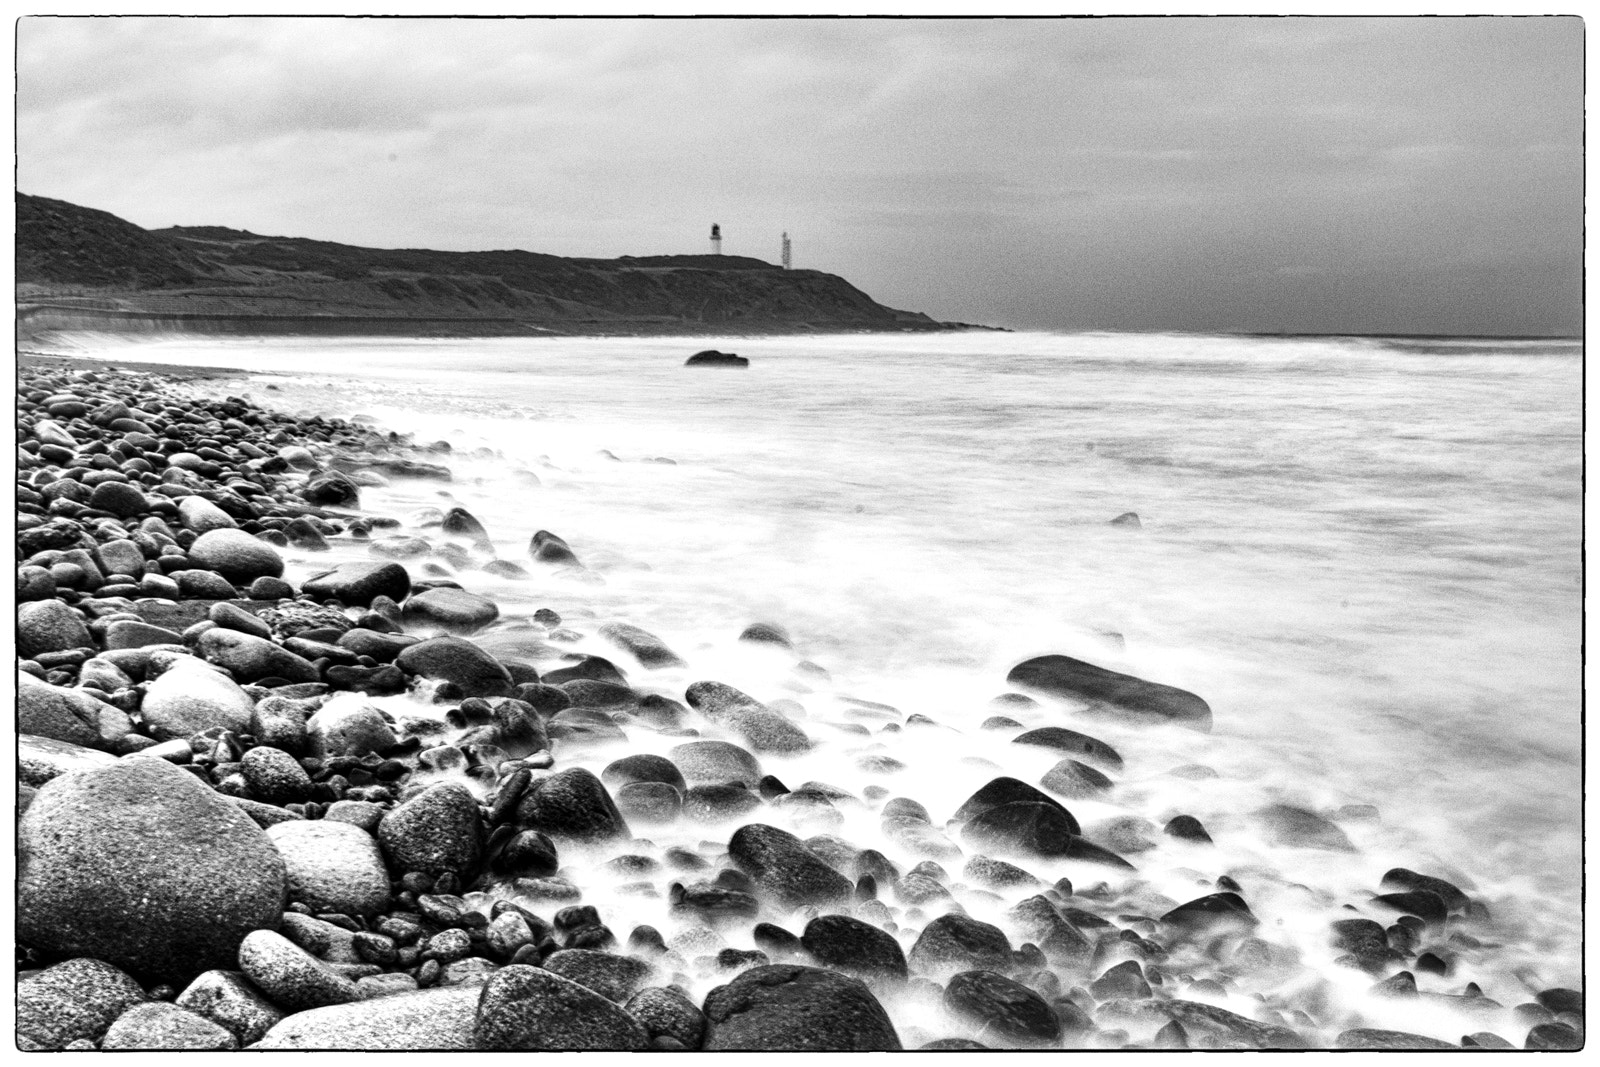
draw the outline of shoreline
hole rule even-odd
[[[149,436],[196,449],[181,465],[154,462],[153,457],[175,455],[141,448],[150,472],[164,470],[145,501],[176,536],[170,552],[163,542],[112,537],[138,546],[145,563],[156,565],[149,588],[165,590],[172,576],[196,571],[226,579],[245,597],[176,596],[172,605],[139,609],[140,599],[99,604],[112,599],[103,591],[69,584],[60,597],[30,598],[24,604],[64,603],[91,616],[84,631],[90,644],[33,653],[47,683],[117,682],[117,676],[93,660],[106,660],[132,683],[104,693],[109,699],[80,695],[70,703],[83,710],[82,700],[93,700],[127,716],[128,733],[100,738],[116,753],[117,744],[169,760],[179,776],[204,772],[195,776],[210,789],[211,807],[191,802],[214,813],[216,804],[233,804],[264,831],[270,826],[278,836],[266,849],[245,847],[254,838],[239,825],[236,833],[226,834],[230,844],[270,866],[276,848],[298,879],[283,884],[294,899],[280,918],[263,906],[241,937],[237,929],[218,935],[235,941],[235,955],[220,970],[242,969],[250,981],[205,978],[217,969],[191,980],[210,983],[190,997],[192,987],[163,974],[149,987],[164,994],[153,1001],[167,1006],[145,1010],[134,1006],[107,1020],[100,1034],[72,1039],[113,1047],[140,1020],[122,1025],[122,1015],[163,1013],[169,1020],[179,1008],[227,1031],[237,1046],[274,1033],[282,1043],[270,1047],[377,1047],[353,1042],[392,1040],[397,1027],[413,1044],[386,1047],[440,1047],[418,1042],[465,1034],[468,1040],[492,1042],[503,1037],[505,1020],[477,1002],[495,989],[515,1002],[553,995],[576,997],[586,1033],[523,1027],[506,1040],[521,1047],[584,1047],[562,1043],[598,1039],[599,1047],[740,1048],[737,1044],[718,1044],[717,1033],[732,1043],[733,1015],[720,1018],[714,993],[701,1005],[671,991],[672,968],[694,966],[690,950],[651,940],[649,934],[605,926],[605,917],[562,877],[562,864],[581,854],[584,842],[620,842],[619,827],[625,835],[629,824],[647,834],[649,804],[669,806],[668,789],[677,791],[677,804],[728,805],[727,811],[742,811],[735,821],[717,824],[730,831],[739,821],[764,823],[789,791],[780,783],[770,786],[765,778],[731,791],[727,784],[695,784],[682,789],[658,777],[668,771],[652,763],[654,778],[596,776],[566,764],[566,752],[580,753],[593,739],[623,737],[629,730],[688,730],[679,736],[686,743],[703,737],[730,738],[747,756],[801,743],[816,727],[805,720],[789,721],[777,704],[763,705],[738,691],[696,689],[695,683],[681,701],[652,694],[651,665],[675,657],[658,639],[644,631],[614,631],[611,638],[621,650],[617,665],[593,655],[580,658],[563,654],[560,618],[530,616],[530,624],[515,627],[496,625],[490,610],[500,611],[482,596],[451,594],[449,574],[423,578],[429,561],[465,574],[467,562],[487,567],[474,553],[479,552],[481,530],[469,512],[442,517],[437,529],[410,530],[352,505],[359,504],[359,485],[352,496],[336,483],[318,494],[316,501],[296,497],[320,477],[358,479],[364,471],[380,472],[383,476],[441,478],[441,454],[394,441],[369,428],[342,419],[309,419],[302,422],[250,404],[190,398],[181,396],[181,382],[243,376],[247,372],[220,368],[175,367],[177,374],[151,376],[154,365],[113,366],[85,357],[19,357],[18,377],[38,379],[42,374],[64,378],[86,370],[98,378],[82,384],[100,390],[143,393],[161,402],[163,413],[176,409],[179,414],[162,417],[167,429],[148,424]],[[893,977],[869,972],[863,980],[839,972],[854,972],[862,952],[881,951],[889,961],[900,946],[875,940],[868,931],[884,912],[883,900],[916,901],[931,910],[959,881],[980,880],[971,859],[958,875],[933,861],[909,873],[880,868],[862,898],[860,859],[824,856],[776,828],[759,843],[728,837],[726,853],[694,857],[705,866],[668,876],[661,862],[674,862],[670,856],[656,857],[638,840],[628,855],[646,853],[635,866],[655,872],[654,882],[680,878],[666,890],[686,910],[706,917],[707,929],[717,930],[720,917],[759,908],[790,939],[763,942],[758,932],[755,951],[728,948],[710,964],[728,976],[724,981],[751,981],[737,976],[774,966],[822,963],[821,972],[836,978],[816,979],[797,975],[781,988],[802,996],[804,982],[821,982],[825,988],[810,991],[831,1006],[855,1005],[865,1011],[869,999],[881,1015],[880,998],[896,1017],[857,1035],[866,1047],[898,1047],[911,1034],[901,1020],[920,1016],[927,995],[943,999],[942,1030],[920,1034],[944,1047],[980,1048],[962,1033],[976,1033],[985,1013],[1000,1011],[982,986],[967,991],[935,963],[946,949],[936,949],[930,930],[958,940],[1008,935],[977,920],[946,923],[934,918],[912,946],[908,940],[910,967],[918,976],[910,987],[897,984]],[[1330,1030],[1331,1018],[1310,1027],[1285,1004],[1275,1013],[1280,1023],[1249,1018],[1161,989],[1160,973],[1168,967],[1152,954],[1140,954],[1132,971],[1158,996],[1131,1004],[1118,995],[1089,994],[1073,999],[1066,991],[1110,990],[1125,978],[1101,986],[1115,972],[1131,973],[1124,963],[1116,963],[1127,931],[1165,952],[1184,952],[1189,923],[1231,944],[1257,941],[1233,901],[1245,901],[1220,884],[1217,892],[1189,902],[1214,901],[1174,919],[1180,909],[1162,917],[1129,924],[1122,912],[1141,909],[1115,895],[1095,896],[1089,884],[1075,894],[1070,885],[1040,890],[1028,903],[1028,925],[1036,932],[1021,947],[1007,939],[1005,957],[984,958],[982,968],[1010,985],[995,988],[1046,1014],[1034,1017],[1047,1030],[1046,1015],[1057,1020],[1053,1048],[1161,1047],[1158,1033],[1170,1022],[1192,1047],[1300,1047],[1338,1042],[1339,1047],[1455,1047],[1433,1039],[1360,1025]],[[374,561],[393,581],[395,567],[406,577],[405,585],[391,584],[359,616],[350,617],[371,590],[344,587],[344,622],[357,624],[335,634],[341,624],[306,599],[286,601],[259,594],[284,592],[265,572],[243,587],[244,577],[263,566],[271,570],[265,557],[254,567],[235,566],[233,580],[213,566],[192,566],[198,539],[227,528],[196,530],[216,518],[209,508],[181,506],[189,495],[218,498],[212,503],[256,542],[285,548],[291,543],[315,544],[316,538],[353,545],[364,538]],[[148,712],[164,712],[160,679],[203,668],[183,661],[203,651],[205,658],[230,666],[230,684],[249,700],[249,711],[238,700],[211,699],[207,715],[233,711],[233,726],[212,726],[160,741],[153,733]],[[297,845],[291,839],[308,828],[346,825],[344,848],[365,858],[366,911],[351,901],[305,903],[305,887],[331,862],[328,852]],[[358,700],[321,702],[327,692],[393,693],[410,689],[456,716],[464,733],[408,732],[415,723],[361,713]],[[804,943],[788,931],[805,925],[794,918],[795,905],[872,919],[842,928],[853,938],[840,951],[808,924]],[[201,1008],[228,999],[238,1002],[241,990],[262,996],[282,1018],[257,1034],[258,1017],[244,1030],[234,1017]],[[536,539],[532,558],[500,561],[527,573],[543,573],[541,567],[572,566],[583,556],[558,538]],[[886,830],[933,842],[943,832],[898,800],[883,806]],[[1447,914],[1419,919],[1464,931],[1477,928],[1468,900],[1445,900],[1446,883],[1408,890],[1437,895]],[[443,641],[441,659],[406,651],[417,646],[408,630],[426,629],[429,620],[450,619],[463,638],[424,639]],[[45,514],[77,523],[82,533],[105,519],[55,502],[82,503],[79,490],[62,489],[43,509]],[[595,983],[639,974],[642,965],[657,984],[599,1004]],[[1022,1028],[990,1030],[988,1040],[1029,1047],[1045,1035]],[[848,801],[806,787],[794,791],[796,807],[830,807]],[[61,767],[61,748],[24,755],[31,775]],[[418,1012],[428,1021],[425,1030],[403,1031],[403,1023],[385,1014],[385,1004]],[[1026,870],[985,858],[984,877],[1031,877]],[[1011,778],[1024,792],[1008,792],[1009,801],[1036,807],[1052,799]],[[29,984],[21,1002],[35,1025],[44,990]],[[93,409],[75,415],[46,413],[52,423],[95,425]],[[556,793],[575,799],[590,818],[575,826],[569,804],[555,804]],[[243,493],[227,470],[258,476],[253,483],[262,491]],[[1561,1011],[1549,1010],[1547,1038],[1563,1040]],[[1376,959],[1353,931],[1350,951],[1371,967]],[[70,641],[79,637],[58,609],[44,609]],[[295,790],[274,794],[272,769],[298,783]],[[816,1047],[795,1044],[801,1038],[767,1036],[764,1048]],[[652,1009],[669,1006],[679,1029],[654,1029],[662,1013]],[[1570,991],[1545,991],[1556,1008],[1571,1008]],[[92,567],[109,542],[90,536],[97,546],[85,553]],[[781,1016],[794,1008],[781,1002],[767,1005],[781,1031]],[[156,485],[190,490],[158,501]],[[112,468],[90,462],[78,479]],[[45,834],[29,823],[30,840],[43,847]],[[65,754],[103,768],[109,765],[74,751]],[[93,707],[96,729],[104,728],[108,713]],[[248,556],[260,550],[235,540],[235,552]],[[72,478],[51,480],[33,488],[43,504],[43,489]],[[194,588],[218,588],[204,576],[190,580]],[[140,511],[116,520],[126,533]],[[30,716],[42,701],[35,693],[27,694]],[[41,984],[50,972],[41,970],[25,980]],[[184,509],[206,517],[190,527]],[[86,573],[82,559],[58,561]],[[328,711],[338,709],[338,730],[327,722]],[[44,453],[42,447],[33,456],[60,460],[61,452]],[[869,788],[867,803],[881,805],[888,793],[874,797]],[[34,961],[70,967],[47,954]],[[31,486],[49,463],[32,467]],[[944,861],[958,869],[962,849]],[[1015,812],[1039,819],[1055,818],[1035,811]],[[698,1016],[699,1030],[696,1042],[687,1039]],[[45,548],[44,552],[77,553],[83,549]],[[902,952],[896,972],[902,976],[908,967]],[[50,524],[31,525],[19,531],[23,536]],[[283,762],[284,756],[298,764],[299,777]],[[263,454],[255,458],[240,450],[244,444]],[[1081,925],[1074,925],[1061,909],[1070,908]],[[114,559],[129,559],[124,548],[115,549]],[[893,726],[915,727],[914,716]],[[316,1041],[341,1040],[345,1045],[317,1045]],[[662,760],[654,756],[630,756],[626,760]],[[241,647],[263,661],[235,654]],[[166,471],[187,471],[162,482]],[[181,557],[185,566],[160,564]],[[121,914],[101,917],[126,924]],[[702,836],[723,833],[722,829],[702,830]],[[115,433],[138,434],[141,430],[116,429]],[[248,504],[255,518],[241,518]],[[131,970],[143,970],[139,962],[125,964]],[[953,959],[972,964],[960,951]],[[107,504],[118,492],[103,492]],[[581,600],[581,594],[566,594],[566,600]],[[181,900],[170,900],[171,908],[181,909]],[[111,436],[110,419],[101,443]],[[262,670],[284,671],[282,675],[261,674]],[[127,741],[133,735],[154,743]],[[224,872],[210,870],[211,877],[224,878]],[[1415,900],[1413,906],[1424,907],[1434,903]],[[199,449],[221,454],[227,463]],[[389,739],[373,746],[372,736]],[[909,996],[917,1011],[904,1007]],[[136,530],[153,538],[156,530]],[[596,977],[595,967],[612,977]]]

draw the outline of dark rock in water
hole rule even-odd
[[[1078,828],[1076,820],[1058,805],[1029,802],[1014,802],[987,809],[966,824],[961,833],[963,842],[979,847],[994,845],[1042,856],[1060,856],[1066,854]]]
[[[635,958],[587,949],[568,949],[552,953],[540,964],[544,969],[594,991],[615,1003],[622,1004],[649,983],[655,974],[655,967]]]
[[[974,855],[969,860],[963,870],[963,876],[983,885],[999,888],[1039,886],[1043,884],[1038,878],[1026,871],[1011,864],[981,855]]]
[[[1200,843],[1208,844],[1212,843],[1212,839],[1198,819],[1188,815],[1178,815],[1171,819],[1162,830],[1165,834],[1184,840]]]
[[[1211,933],[1226,930],[1244,931],[1254,929],[1259,923],[1242,897],[1232,892],[1222,892],[1201,897],[1184,903],[1162,915],[1160,921],[1165,924],[1189,932]]]
[[[1058,697],[1089,700],[1106,712],[1131,721],[1171,722],[1204,732],[1211,728],[1212,713],[1204,699],[1183,690],[1111,671],[1066,656],[1051,655],[1027,660],[1012,669],[1006,680],[1008,684],[1039,690]]]
[[[1573,1027],[1562,1023],[1556,1022],[1539,1024],[1531,1028],[1525,1039],[1524,1049],[1529,1050],[1554,1051],[1578,1051],[1584,1047],[1584,1035]]]
[[[656,824],[669,823],[677,819],[683,807],[683,791],[674,786],[659,782],[633,782],[622,785],[617,791],[615,801],[620,811],[627,819]]]
[[[672,761],[664,757],[650,754],[638,754],[620,758],[606,766],[601,773],[601,781],[611,787],[637,782],[657,782],[669,784],[681,790],[687,785],[683,775]]]
[[[337,472],[331,472],[311,479],[301,491],[300,496],[311,504],[326,507],[342,507],[353,508],[359,506],[359,488],[350,478]]]
[[[908,975],[905,955],[895,938],[877,927],[852,917],[841,915],[824,915],[814,919],[808,924],[801,938],[801,944],[822,966],[871,978],[886,977],[905,979]]]
[[[808,751],[812,746],[811,739],[796,725],[779,713],[732,687],[718,682],[695,682],[686,689],[686,698],[690,705],[716,725],[739,734],[757,751],[788,753]]]
[[[1401,971],[1369,987],[1368,995],[1382,998],[1415,997],[1418,993],[1414,975],[1408,971]]]
[[[1127,870],[1136,870],[1135,866],[1124,858],[1109,850],[1094,844],[1081,837],[1072,837],[1067,841],[1065,850],[1058,854],[1064,859]]]
[[[1115,783],[1101,772],[1077,760],[1068,758],[1061,761],[1051,768],[1042,778],[1040,784],[1051,791],[1070,798],[1083,799],[1096,797],[1112,788]]]
[[[1190,1035],[1207,1035],[1259,1049],[1303,1049],[1309,1047],[1308,1041],[1290,1027],[1260,1023],[1214,1005],[1184,1000],[1173,1000],[1165,1002],[1135,1002],[1149,1005],[1149,1009],[1178,1021]]]
[[[762,623],[755,623],[746,627],[738,637],[739,641],[757,644],[767,644],[776,645],[789,650],[793,648],[790,637],[785,629],[774,624]]]
[[[159,759],[135,755],[107,767],[64,774],[41,787],[17,827],[18,870],[16,928],[20,942],[63,955],[88,955],[163,981],[182,982],[207,969],[232,967],[241,941],[252,930],[277,927],[287,894],[285,863],[263,830],[235,806],[185,770]]]
[[[1339,827],[1316,813],[1292,805],[1278,804],[1261,809],[1254,814],[1256,821],[1272,845],[1354,852],[1355,848]]]
[[[800,939],[788,931],[771,923],[763,922],[755,925],[752,931],[752,936],[756,945],[766,951],[770,956],[779,958],[797,955],[802,949]]]
[[[685,816],[697,822],[714,822],[742,818],[761,806],[761,799],[741,784],[703,784],[688,787],[683,793],[682,811]]]
[[[694,741],[676,746],[671,750],[671,759],[687,783],[694,784],[723,784],[731,782],[740,782],[751,786],[758,785],[762,779],[761,766],[755,757],[740,746],[725,741]]]
[[[810,903],[823,904],[849,901],[853,888],[851,881],[818,858],[797,838],[782,830],[762,824],[749,824],[734,832],[728,843],[729,859],[766,891],[786,905],[797,906]]]
[[[984,1030],[1023,1046],[1047,1046],[1059,1041],[1061,1034],[1060,1022],[1048,1004],[1036,993],[1017,982],[989,970],[972,970],[953,975],[946,988],[942,1002],[951,1013]]]
[[[902,1047],[891,1021],[875,997],[861,981],[830,971],[795,965],[777,964],[752,968],[708,994],[705,1001],[706,1033],[703,1045],[705,1051],[743,1050],[754,1051],[898,1051]]]
[[[78,958],[62,962],[16,983],[16,1033],[19,1044],[26,1043],[37,1049],[62,1049],[75,1040],[97,1041],[123,1012],[145,1000],[145,992],[135,980],[119,969],[98,959]]]
[[[1469,901],[1467,895],[1455,885],[1443,879],[1425,875],[1403,868],[1396,867],[1386,872],[1381,881],[1381,888],[1393,891],[1423,890],[1436,893],[1450,910],[1465,908]]]
[[[1091,736],[1061,727],[1045,727],[1026,732],[1013,739],[1013,743],[1033,745],[1069,752],[1084,759],[1120,771],[1124,765],[1121,757],[1111,746]]]
[[[532,706],[522,701],[508,698],[497,701],[491,710],[491,721],[487,724],[476,726],[455,743],[462,748],[472,745],[488,745],[500,749],[508,759],[523,759],[549,747],[549,741],[545,726]]]
[[[908,958],[910,968],[917,973],[937,977],[954,972],[973,970],[1009,971],[1013,964],[1012,947],[1004,932],[997,927],[957,913],[937,917],[925,927],[913,945]]]
[[[705,1017],[698,1006],[676,987],[658,986],[639,990],[625,1005],[625,1010],[642,1024],[651,1038],[671,1037],[687,1049],[698,1049],[702,1044],[705,1028]]]
[[[581,768],[569,768],[533,782],[519,801],[516,811],[516,820],[519,825],[540,830],[558,841],[564,838],[592,842],[632,838],[627,825],[604,785],[590,772]]]
[[[400,563],[350,562],[312,576],[302,584],[302,592],[319,602],[334,600],[351,607],[367,607],[378,597],[384,596],[398,602],[410,595],[411,579],[405,568]]]
[[[1373,898],[1372,903],[1392,910],[1416,916],[1428,923],[1442,923],[1446,919],[1448,911],[1444,901],[1437,893],[1427,890],[1413,890],[1380,895]]]
[[[1121,514],[1109,521],[1109,525],[1136,528],[1140,528],[1142,524],[1136,512],[1126,512]]]
[[[492,600],[461,590],[449,588],[434,588],[408,598],[402,607],[404,623],[409,626],[440,629],[457,634],[471,634],[494,622],[499,616],[499,610]]]
[[[568,544],[560,537],[548,531],[540,530],[535,533],[530,541],[529,554],[534,561],[551,565],[581,568],[582,564]]]
[[[1535,999],[1542,1006],[1555,1013],[1569,1012],[1581,1015],[1584,1013],[1584,995],[1582,991],[1563,988],[1551,988],[1538,993]]]
[[[992,780],[973,794],[951,817],[955,820],[968,820],[982,813],[1006,804],[1021,803],[1042,804],[1056,809],[1066,816],[1070,834],[1077,834],[1081,832],[1076,820],[1066,808],[1057,801],[1024,782],[1011,777],[999,777]]]
[[[494,657],[469,641],[449,636],[425,640],[402,649],[395,660],[396,665],[408,674],[452,682],[459,686],[463,695],[470,697],[494,697],[511,695],[513,686],[510,674]]]
[[[1023,724],[1007,716],[991,716],[983,721],[980,725],[980,729],[992,730],[1020,729]]]
[[[488,862],[490,873],[499,878],[539,878],[554,875],[560,866],[556,847],[547,835],[535,830],[516,831],[512,826],[501,826],[491,837],[488,848]]]
[[[1336,948],[1350,954],[1362,969],[1375,973],[1381,970],[1390,957],[1386,930],[1381,924],[1369,919],[1354,918],[1334,921],[1330,926],[1332,935],[1331,944]]]
[[[1511,1050],[1517,1047],[1504,1038],[1490,1032],[1480,1031],[1463,1037],[1461,1043],[1463,1048],[1483,1048],[1501,1050]]]
[[[482,854],[482,821],[475,798],[465,786],[453,781],[431,786],[386,814],[380,823],[377,836],[391,868],[403,872],[418,871],[435,876],[450,873],[465,880],[474,874]]]
[[[626,675],[610,661],[602,657],[590,655],[583,655],[570,665],[546,671],[541,680],[547,685],[562,685],[574,681],[595,681],[620,686],[626,686]]]
[[[1355,1028],[1341,1032],[1335,1042],[1335,1048],[1350,1050],[1410,1050],[1459,1049],[1458,1045],[1445,1041],[1405,1032],[1366,1028]]]
[[[633,705],[638,699],[637,694],[627,686],[581,678],[559,683],[575,708],[607,708]]]
[[[477,518],[461,507],[453,507],[444,515],[441,525],[441,532],[470,539],[480,546],[486,548],[492,547],[492,542],[485,528]]]
[[[651,669],[686,666],[685,662],[658,637],[638,627],[623,623],[610,623],[599,628],[600,636],[627,650],[644,666]]]
[[[607,998],[577,983],[536,967],[514,964],[495,972],[483,986],[473,1027],[474,1048],[486,1051],[550,1050],[642,1050],[648,1046],[649,1037],[641,1023]]]
[[[725,353],[715,350],[704,350],[689,357],[684,366],[748,367],[749,359],[730,353]]]

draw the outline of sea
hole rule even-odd
[[[1267,939],[1293,947],[1340,1003],[1378,1024],[1456,1040],[1461,1020],[1362,999],[1372,977],[1333,965],[1327,922],[1366,913],[1384,872],[1398,866],[1451,879],[1488,908],[1472,945],[1450,944],[1451,974],[1418,976],[1421,989],[1457,994],[1469,980],[1509,1007],[1550,986],[1582,986],[1582,350],[1580,341],[1106,333],[956,332],[811,336],[502,339],[65,337],[56,348],[113,361],[239,367],[247,376],[192,386],[290,411],[352,418],[448,448],[451,483],[399,479],[363,491],[363,508],[424,526],[427,508],[467,507],[489,529],[499,556],[528,564],[527,539],[542,528],[567,540],[588,570],[515,581],[463,570],[456,580],[499,601],[507,620],[552,607],[595,653],[632,663],[593,634],[601,622],[626,620],[663,638],[690,666],[628,675],[634,684],[681,698],[686,683],[713,678],[784,706],[819,744],[805,757],[762,756],[763,769],[791,786],[818,780],[859,795],[871,783],[923,803],[939,827],[977,787],[1003,773],[1035,784],[1061,754],[1009,742],[1018,731],[983,727],[993,715],[1083,730],[1114,746],[1125,763],[1105,801],[1066,801],[1088,832],[1132,816],[1154,846],[1131,854],[1143,893],[1178,902],[1205,894],[1224,873],[1240,882]],[[1038,708],[991,707],[1015,663],[1055,652],[1200,694],[1214,710],[1211,732],[1106,721],[1040,695]],[[1254,814],[1269,804],[1292,804],[1331,818],[1355,851],[1287,847],[1267,841]],[[634,920],[674,930],[666,901],[598,882],[589,888],[621,938]],[[870,806],[843,804],[832,822],[784,827],[882,849],[905,869],[918,861],[881,840]],[[639,835],[711,850],[727,830],[695,826]],[[1159,830],[1175,814],[1198,817],[1215,845],[1177,843]],[[794,656],[736,640],[755,621],[785,628]],[[685,357],[706,347],[748,356],[748,369],[685,368]],[[292,578],[366,552],[348,541],[328,556],[290,556]],[[977,917],[999,917],[1018,892],[961,901]],[[684,739],[641,733],[627,750],[665,752]],[[1079,889],[1128,877],[1088,867],[1069,872]],[[1254,989],[1244,978],[1223,1002],[1239,1009]],[[598,772],[617,751],[574,757]],[[893,923],[909,948],[918,915]],[[748,932],[731,930],[724,943],[749,949]],[[796,675],[796,657],[827,671]],[[700,991],[724,979],[689,974]],[[1048,884],[1064,872],[1032,865]]]

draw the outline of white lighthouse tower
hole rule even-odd
[[[711,228],[710,243],[711,254],[716,255],[720,255],[722,251],[722,238],[719,224],[713,223]]]
[[[783,232],[781,240],[781,263],[782,269],[787,270],[791,269],[791,243],[787,232]]]

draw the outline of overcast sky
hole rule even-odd
[[[509,248],[601,257],[706,251],[710,223],[722,224],[725,251],[777,261],[780,231],[791,233],[796,265],[842,274],[881,302],[943,318],[1036,328],[1567,334],[1581,328],[1583,23],[1567,19],[1125,19],[1042,21],[440,21],[29,18],[18,25],[18,188],[110,211],[146,228],[200,223],[373,246],[471,250]]]

